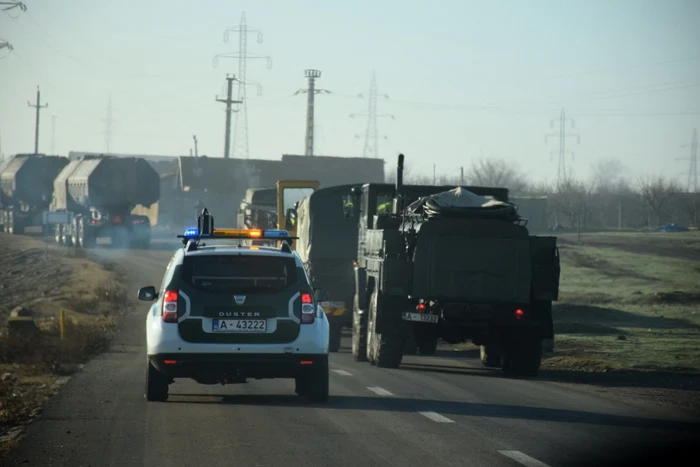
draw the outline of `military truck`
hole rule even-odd
[[[245,198],[240,205],[238,215],[238,228],[243,229],[272,229],[276,228],[277,222],[277,213],[276,209],[277,197],[277,190],[275,186],[270,188],[252,188],[247,190]]]
[[[353,263],[357,256],[359,214],[347,216],[336,207],[354,185],[342,185],[318,189],[301,201],[296,209],[297,235],[296,249],[306,268],[311,280],[313,287],[324,290],[328,295],[319,303],[325,311],[330,323],[330,336],[329,351],[338,352],[341,342],[341,333],[343,328],[352,326],[352,308],[355,287],[354,282]]]
[[[158,201],[160,196],[160,178],[155,169],[144,158],[95,155],[86,155],[81,158],[69,162],[54,180],[54,194],[51,206],[51,214],[46,222],[53,226],[57,243],[69,246],[88,248],[95,247],[98,237],[109,237],[114,246],[121,248],[135,247],[149,248],[152,233],[148,216],[131,214],[136,205],[149,206]]]
[[[53,190],[53,181],[59,173],[68,163],[68,158],[38,154],[18,154],[7,162],[0,173],[0,221],[4,232],[14,234],[23,234],[27,227],[39,225],[43,225],[42,214],[47,211],[51,202]]]
[[[508,202],[508,189],[483,187],[436,187],[403,185],[403,155],[399,155],[396,185],[366,184],[351,191],[345,198],[360,208],[357,264],[354,269],[355,282],[352,353],[356,361],[367,361],[379,367],[396,368],[401,364],[407,338],[414,335],[419,344],[440,338],[450,343],[459,343],[470,340],[481,348],[481,360],[485,366],[502,368],[506,373],[514,376],[537,375],[541,363],[543,339],[553,338],[551,303],[558,299],[560,269],[556,237],[543,237],[530,235],[515,206]],[[389,195],[392,203],[391,214],[376,216],[377,208]]]

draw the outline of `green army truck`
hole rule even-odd
[[[470,340],[481,348],[481,360],[485,366],[502,368],[509,375],[537,375],[541,361],[543,340],[553,338],[551,304],[558,299],[560,269],[556,237],[530,235],[515,205],[508,203],[508,189],[485,187],[446,187],[403,185],[403,155],[399,155],[396,186],[369,183],[351,190],[344,199],[359,209],[357,264],[354,269],[355,289],[354,293],[352,354],[356,361],[367,361],[379,367],[396,368],[400,366],[408,339],[414,337],[419,345],[430,346],[438,339],[455,344]],[[385,203],[388,195],[393,200],[392,211],[389,215],[377,215],[377,207]]]
[[[352,327],[352,307],[354,292],[354,262],[357,257],[358,233],[358,215],[345,217],[343,210],[337,208],[354,185],[341,185],[316,190],[297,205],[296,214],[298,239],[295,247],[309,274],[313,287],[325,290],[328,295],[320,304],[323,308],[330,322],[330,338],[329,351],[336,352],[340,349],[342,329]]]

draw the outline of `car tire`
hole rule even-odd
[[[161,373],[149,362],[147,362],[146,382],[145,387],[145,397],[147,401],[165,402],[168,398],[169,380],[167,376]]]
[[[317,403],[327,401],[329,396],[329,367],[328,360],[326,359],[319,362],[317,366],[308,369],[309,371],[306,376],[306,380],[303,385],[303,392],[308,402]]]

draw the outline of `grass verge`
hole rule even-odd
[[[697,260],[700,249],[700,231],[675,234],[656,233],[600,234],[583,235],[582,244],[575,243],[575,239],[563,236],[560,243],[562,269],[560,301],[554,307],[556,352],[544,361],[543,368],[553,370],[608,372],[632,371],[700,374],[700,264]]]
[[[129,301],[118,274],[113,268],[90,261],[75,250],[55,247],[33,238],[1,234],[4,247],[0,253],[0,319],[0,447],[0,457],[18,441],[17,434],[40,413],[42,404],[57,391],[61,383],[92,357],[106,348]],[[31,317],[36,325],[36,332],[28,333],[10,332],[7,325],[11,312],[19,310]],[[59,312],[62,308],[65,314],[64,339],[60,336]]]

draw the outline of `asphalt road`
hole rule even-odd
[[[499,372],[483,369],[475,358],[407,356],[403,368],[395,370],[378,369],[352,360],[347,336],[340,353],[332,354],[331,399],[324,405],[309,405],[295,395],[292,380],[264,380],[229,386],[205,386],[179,379],[172,387],[168,403],[147,403],[142,396],[146,368],[144,323],[148,304],[142,304],[126,318],[123,330],[110,350],[92,361],[64,385],[60,393],[49,401],[41,418],[31,425],[25,437],[5,465],[54,466],[149,466],[354,466],[536,466],[619,465],[611,462],[635,455],[631,462],[651,461],[647,449],[665,449],[687,438],[698,439],[698,425],[681,413],[620,403],[584,390],[573,389],[541,380],[515,380],[502,377]],[[116,261],[130,273],[130,286],[159,285],[172,250],[125,252],[102,250],[99,255]]]

